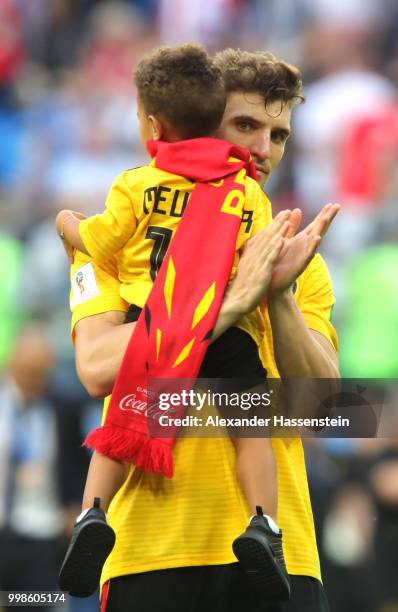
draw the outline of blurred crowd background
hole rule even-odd
[[[284,161],[267,188],[275,210],[299,205],[308,220],[328,201],[339,201],[344,208],[321,247],[333,277],[337,300],[333,318],[340,337],[342,375],[357,378],[398,378],[398,3],[394,0],[213,0],[133,0],[100,2],[96,0],[0,0],[0,431],[0,590],[50,590],[56,588],[56,572],[79,505],[88,457],[79,446],[84,435],[99,419],[101,404],[87,396],[75,376],[69,330],[68,263],[53,224],[56,211],[66,207],[89,214],[101,211],[110,183],[121,170],[146,163],[146,153],[139,143],[132,73],[143,52],[161,44],[195,40],[204,43],[211,52],[229,46],[250,50],[268,50],[302,69],[307,101],[294,112],[293,132]],[[307,459],[323,572],[332,612],[398,612],[398,440],[390,439],[312,440],[307,443]],[[98,610],[96,599],[70,602],[70,612]]]

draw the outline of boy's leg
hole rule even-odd
[[[281,532],[275,522],[277,510],[277,472],[270,438],[243,438],[244,433],[243,429],[238,431],[239,438],[233,438],[237,451],[237,474],[244,493],[248,501],[251,512],[255,513],[261,502],[265,505],[258,514],[252,518],[246,531],[233,542],[233,549],[245,572],[253,590],[264,600],[275,600],[280,601],[288,599],[290,594],[289,581],[283,555]],[[244,394],[246,398],[250,391],[258,393],[265,390],[267,373],[260,360],[257,345],[250,335],[238,328],[232,327],[210,346],[206,354],[199,376],[218,379],[215,383],[216,390],[222,393]],[[224,417],[240,417],[248,415],[236,406],[232,416],[229,402],[218,408]],[[259,408],[263,411],[259,416],[269,416],[267,411],[264,415],[264,407]],[[265,507],[267,516],[262,515]]]
[[[92,507],[94,498],[100,498],[100,507],[106,512],[112,500],[126,479],[128,474],[129,468],[127,464],[112,460],[98,453],[94,452],[91,459],[88,471],[83,498],[82,506],[82,510]]]
[[[234,552],[245,572],[252,591],[263,601],[284,601],[289,599],[290,593],[290,586],[283,554],[282,541],[282,534],[276,523],[277,517],[277,473],[275,459],[270,438],[234,438],[233,441],[237,451],[237,474],[249,505],[250,512],[254,514],[246,531],[233,541]]]
[[[60,571],[59,584],[61,590],[68,591],[71,595],[79,597],[86,597],[92,594],[98,586],[103,566],[115,543],[115,535],[113,529],[107,524],[105,512],[113,498],[126,478],[128,471],[127,465],[119,463],[94,452],[90,465],[83,500],[83,510],[77,519],[73,532],[70,544]]]
[[[276,464],[272,446],[271,438],[233,438],[233,442],[237,452],[236,467],[238,478],[249,505],[249,510],[252,515],[256,514],[256,507],[261,506],[264,514],[270,517],[276,522],[277,520],[277,489],[278,489]]]

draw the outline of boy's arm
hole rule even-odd
[[[136,230],[137,222],[134,205],[135,199],[134,191],[127,182],[128,171],[119,175],[112,185],[105,203],[105,208],[102,213],[90,217],[79,224],[79,233],[86,249],[92,258],[99,262],[104,262],[124,247]]]
[[[70,260],[70,255],[71,255],[69,247],[73,249],[77,249],[82,252],[89,255],[89,254],[80,236],[79,229],[80,222],[84,216],[69,210],[61,210],[56,217],[56,228],[60,237],[64,242],[65,249]]]
[[[73,264],[73,249],[77,249],[82,252],[89,255],[98,262],[103,262],[123,248],[136,229],[136,220],[134,211],[133,194],[128,184],[124,172],[115,180],[108,194],[103,213],[86,218],[78,213],[68,210],[61,211],[56,217],[56,228],[63,241],[69,259]]]

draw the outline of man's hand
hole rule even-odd
[[[212,336],[212,340],[216,339],[244,315],[254,310],[263,300],[267,292],[275,262],[279,256],[284,244],[284,238],[289,230],[289,221],[292,211],[282,211],[270,225],[248,241],[238,265],[236,276],[230,283],[224,298]]]
[[[290,288],[298,277],[303,272],[314,255],[323,237],[326,233],[330,225],[340,209],[339,204],[327,204],[307,227],[296,235],[294,235],[300,225],[301,219],[301,211],[297,208],[291,213],[289,230],[273,270],[272,280],[270,282],[268,295],[270,296],[282,293]]]
[[[330,395],[339,391],[339,374],[337,354],[329,339],[319,332],[309,327],[293,295],[291,288],[294,282],[305,269],[314,255],[318,246],[340,208],[337,204],[328,204],[305,229],[295,235],[301,220],[301,214],[299,210],[292,211],[290,222],[290,229],[283,248],[274,268],[273,276],[267,296],[267,305],[272,331],[275,360],[281,378],[321,378],[330,380]],[[311,285],[308,290],[314,289]]]
[[[285,239],[290,229],[291,210],[279,212],[271,224],[247,242],[237,268],[236,276],[230,284],[227,295],[228,300],[234,300],[244,314],[253,311],[261,302],[267,293],[272,276],[274,265],[280,257],[285,247]]]

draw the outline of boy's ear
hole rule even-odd
[[[148,118],[151,127],[152,135],[152,139],[156,141],[157,140],[161,140],[163,136],[164,132],[164,128],[162,123],[157,117],[153,115],[149,115]]]

